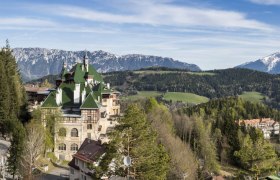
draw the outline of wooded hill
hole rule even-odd
[[[179,70],[152,68],[150,69],[145,69],[137,71],[133,71],[113,72],[104,74],[106,82],[110,82],[111,86],[115,86],[117,90],[126,93],[133,93],[133,91],[143,91],[180,92],[188,92],[193,93],[210,98],[209,99],[240,95],[246,91],[256,91],[261,93],[268,97],[264,100],[267,105],[276,108],[280,108],[280,75],[274,75],[256,71],[245,69],[235,69],[215,70],[203,72],[190,72]]]

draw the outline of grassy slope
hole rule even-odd
[[[247,101],[250,101],[256,103],[261,103],[263,99],[265,96],[262,94],[258,92],[252,91],[254,92],[243,92],[242,95],[240,95],[241,98]]]
[[[164,94],[164,98],[165,100],[180,101],[187,103],[196,104],[207,102],[209,99],[203,96],[201,96],[191,93],[172,92],[169,92]]]
[[[172,102],[181,101],[185,103],[197,104],[207,102],[208,100],[208,98],[191,93],[173,92],[168,92],[164,94],[164,99],[169,101],[170,100],[174,101]],[[159,96],[163,94],[164,93],[153,91],[138,91],[138,94],[136,95],[126,96],[121,99],[134,100],[142,99],[146,98]]]
[[[138,71],[132,71],[136,74],[146,74],[144,75],[153,74],[161,74],[176,73],[187,73],[189,74],[202,76],[207,75],[211,75],[209,76],[215,75],[215,73],[209,72],[196,72],[180,71],[158,71],[148,70],[142,71],[136,70]]]
[[[147,98],[152,97],[160,96],[161,94],[160,92],[152,91],[138,91],[138,94],[136,95],[126,96],[121,98],[124,99],[133,100],[133,101],[135,100]]]

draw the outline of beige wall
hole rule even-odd
[[[55,149],[54,151],[57,158],[59,158],[62,154],[65,158],[65,160],[69,161],[72,159],[72,155],[76,153],[76,151],[71,151],[71,144],[77,144],[79,149],[85,138],[89,138],[89,134],[91,139],[97,140],[98,136],[96,135],[98,127],[97,123],[87,123],[86,121],[82,121],[81,118],[75,123],[71,122],[67,123],[67,122],[60,123],[57,125],[55,139]],[[63,137],[59,136],[58,131],[59,133],[59,128],[65,128],[66,130],[66,137]],[[78,137],[71,137],[71,131],[75,127],[78,131]],[[60,144],[62,143],[66,144],[66,150],[59,150],[59,144]],[[88,129],[88,124],[91,124],[92,128],[93,129]]]
[[[101,132],[98,132],[99,125],[102,125],[102,134],[103,133],[106,132],[107,122],[103,122],[112,115],[120,115],[120,106],[118,102],[118,94],[112,94],[105,100],[104,98],[102,101],[103,108],[106,109],[107,114],[107,118],[102,118],[102,122],[100,122],[101,116],[101,111],[98,109],[81,109],[81,117],[65,117],[57,119],[55,139],[55,144],[54,151],[55,155],[59,160],[59,157],[64,156],[65,160],[69,161],[72,159],[72,155],[76,153],[76,151],[71,151],[71,144],[77,144],[79,149],[85,138],[89,137],[94,140],[98,140],[99,135]],[[60,108],[46,108],[42,110],[43,114],[42,115],[42,119],[45,120],[47,114],[56,114],[61,115]],[[63,128],[62,127],[66,129],[66,136],[64,137],[58,136],[59,128]],[[78,137],[71,137],[71,130],[75,127],[78,131]],[[64,143],[66,146],[66,150],[59,150],[59,144]],[[88,124],[92,124],[92,129],[88,129]],[[45,121],[43,121],[45,126]]]

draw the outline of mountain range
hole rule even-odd
[[[37,48],[13,48],[13,54],[15,57],[22,76],[23,80],[26,81],[39,78],[48,75],[53,74],[57,74],[61,71],[63,62],[66,61],[68,69],[77,62],[81,62],[86,52],[89,59],[89,63],[93,65],[97,70],[99,72],[106,72],[117,71],[132,70],[155,66],[174,68],[186,69],[192,71],[198,71],[202,70],[195,64],[190,64],[176,60],[172,59],[173,58],[136,54],[131,54],[120,56],[115,55],[101,50],[92,52],[88,51],[68,51],[55,49]]]
[[[235,68],[244,68],[249,69],[256,70],[269,73],[272,74],[279,74],[280,72],[280,53],[278,52],[273,54],[272,54],[263,58],[259,59],[258,60],[245,63],[238,66]]]

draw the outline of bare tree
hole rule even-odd
[[[148,114],[148,118],[151,122],[153,126],[157,131],[159,137],[158,139],[165,147],[168,151],[171,159],[168,176],[168,179],[197,179],[197,174],[198,162],[194,154],[188,144],[186,143],[179,137],[175,134],[174,123],[172,119],[173,118],[171,114],[167,108],[162,105],[155,105],[152,109]],[[184,132],[188,125],[184,124],[176,124],[182,128],[181,131]],[[187,134],[182,135],[187,137]]]
[[[26,130],[27,134],[23,153],[21,159],[21,173],[24,179],[33,179],[32,173],[32,169],[35,167],[35,163],[38,158],[42,153],[44,148],[45,135],[43,126],[38,122],[32,121],[26,125]]]

